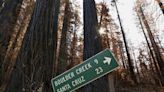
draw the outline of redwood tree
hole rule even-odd
[[[101,39],[100,40],[100,35],[98,31],[98,23],[96,10],[95,1],[93,0],[84,0],[83,2],[84,22],[84,60],[88,59],[89,58],[102,50]],[[82,91],[83,92],[108,92],[108,80],[107,76],[105,76],[85,86],[81,89]]]

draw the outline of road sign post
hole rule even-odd
[[[107,49],[105,49],[105,50],[86,60],[82,63],[74,67],[58,76],[52,79],[51,81],[53,88],[54,92],[70,92],[79,88],[99,78],[103,76],[117,68],[119,66],[116,60],[111,52]]]

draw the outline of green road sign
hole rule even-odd
[[[60,75],[56,77],[51,80],[54,92],[69,92],[77,89],[97,79],[103,76],[117,68],[119,66],[111,52],[107,49],[105,49],[105,50],[86,60],[82,63],[76,66]]]

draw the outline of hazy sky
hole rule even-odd
[[[128,42],[130,40],[134,45],[135,47],[140,46],[142,41],[145,41],[143,34],[136,26],[136,22],[135,18],[136,20],[135,12],[133,11],[134,3],[135,0],[116,0],[118,1],[117,3],[121,19]],[[146,12],[151,11],[149,12],[153,12],[153,16],[157,16],[163,13],[160,10],[160,9],[155,0],[146,0],[150,2],[148,3],[151,3],[147,9],[145,9]],[[157,28],[160,32],[160,39],[163,39],[162,43],[164,44],[164,37],[163,38],[162,34],[164,35],[164,17],[162,14],[156,21],[156,24]],[[104,0],[108,4],[110,9],[110,13],[112,16],[116,21],[116,23],[118,23],[118,19],[116,13],[115,8],[110,6],[111,4],[110,0]],[[83,0],[77,0],[81,6],[82,9],[82,6]],[[103,0],[95,0],[96,2],[97,3],[103,1]],[[83,17],[83,16],[81,12],[81,17]],[[82,12],[82,10],[80,11]]]

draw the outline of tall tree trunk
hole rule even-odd
[[[69,4],[69,0],[65,0],[65,4],[66,2],[65,7],[64,15],[63,24],[61,38],[59,54],[58,67],[57,74],[59,74],[65,71],[66,70],[67,62],[67,43],[66,45],[67,39],[67,33],[69,29],[70,17],[70,13],[69,9],[70,11]]]
[[[13,0],[9,0],[5,5],[3,9],[0,13],[0,23],[1,21],[0,26],[0,35],[1,33],[0,40],[0,45],[1,43],[0,50],[1,48],[0,52],[2,53],[6,53],[9,42],[14,31],[13,30],[14,27],[16,23],[17,19],[20,14],[20,9],[23,1],[18,0],[14,0],[13,2]],[[3,57],[5,57],[5,54],[4,54],[0,56],[2,59],[1,63],[3,61]]]
[[[34,89],[33,83],[36,83],[36,81],[33,76],[35,76],[34,73],[34,68],[35,63],[33,59],[39,56],[39,60],[41,56],[37,54],[39,52],[41,48],[38,49],[38,46],[36,50],[36,47],[38,43],[39,45],[38,39],[40,39],[34,36],[38,35],[36,36],[41,37],[40,33],[36,34],[38,29],[39,23],[41,24],[42,20],[40,20],[40,17],[37,17],[46,9],[42,8],[41,10],[41,7],[43,7],[43,1],[41,1],[37,0],[35,8],[30,24],[27,32],[26,32],[22,47],[17,59],[17,63],[16,63],[10,83],[9,87],[8,85],[8,90],[5,92],[18,92],[27,91],[31,92],[32,90],[32,86]],[[39,75],[41,78],[40,74],[36,74]],[[15,81],[15,80],[19,80],[20,81]],[[37,61],[38,63],[38,60],[34,59]],[[39,68],[35,68],[36,70]],[[40,79],[39,77],[38,80]],[[42,25],[41,27],[43,27]],[[41,21],[38,21],[39,20]],[[34,56],[35,54],[35,57]]]
[[[120,25],[123,38],[124,44],[125,44],[125,48],[128,60],[129,68],[131,77],[136,84],[137,82],[137,80],[135,76],[133,63],[132,63],[130,54],[128,49],[128,45],[126,39],[125,32],[124,32],[121,20],[118,9],[117,4],[115,0],[113,0],[113,1],[115,5],[118,17]]]
[[[123,44],[122,41],[119,41],[118,43],[120,51],[121,60],[124,68],[125,70],[127,68],[126,64],[125,59],[123,48]]]
[[[161,81],[163,86],[164,84],[164,68],[163,65],[164,67],[164,62],[162,58],[161,54],[159,50],[159,48],[156,43],[154,39],[154,35],[153,37],[151,30],[147,21],[145,17],[144,13],[141,6],[140,8],[139,6],[139,11],[141,14],[142,19],[145,26],[147,30],[148,35],[153,48],[156,58],[157,61],[162,75],[161,78],[162,76]]]
[[[156,36],[157,43],[158,45],[157,44],[158,48],[159,46],[160,52],[164,53],[164,46],[163,48],[160,38],[159,40],[159,36]]]
[[[45,35],[46,33],[48,34],[44,36],[48,38],[44,40],[46,41],[44,42],[48,45],[45,45],[45,47],[43,47],[43,52],[44,50],[46,51],[45,61],[48,61],[46,62],[45,63],[45,71],[46,69],[43,81],[44,83],[42,92],[52,92],[51,81],[50,81],[56,74],[54,69],[55,69],[56,58],[57,41],[58,25],[58,18],[60,6],[60,0],[48,0],[47,3],[46,10],[47,8],[46,12],[47,10],[47,15],[45,16],[47,21],[48,22],[45,22],[46,27],[45,28]],[[50,43],[52,44],[49,44]],[[45,48],[47,49],[45,49],[44,48]]]
[[[76,31],[74,29],[73,35],[71,47],[71,52],[70,50],[71,56],[70,60],[72,61],[69,61],[73,63],[76,62],[78,61],[75,61],[76,53],[76,49],[75,49],[77,45],[77,38]]]
[[[53,67],[54,71],[53,69],[54,73],[54,76],[58,75],[57,74],[57,68],[58,62],[56,57],[57,53],[56,51],[57,47],[58,33],[57,35],[58,27],[58,20],[60,8],[60,4],[61,0],[55,0],[54,5],[54,10],[55,8],[54,12],[54,16],[53,21],[54,19],[53,27],[52,36],[53,40],[52,38],[53,47],[54,47],[52,50],[53,56],[54,54],[53,58],[53,62],[55,62]]]
[[[157,74],[160,79],[160,81],[162,77],[161,72],[158,67],[158,65],[154,56],[153,50],[151,49],[151,45],[148,40],[148,36],[147,38],[146,33],[143,26],[142,21],[137,11],[137,14],[141,27],[143,33],[148,47],[149,49],[150,54],[152,58],[153,62],[155,66],[155,68],[157,72]]]
[[[136,70],[137,75],[135,75],[139,77],[138,78],[136,77],[137,78],[137,82],[140,83],[140,75],[138,65],[136,64],[138,64],[135,54],[133,46],[131,49],[131,54],[132,52],[133,59],[135,63],[135,67],[137,71]]]
[[[23,38],[28,26],[29,22],[30,21],[33,9],[34,1],[28,0],[24,0],[21,2],[21,6],[18,8],[17,12],[18,14],[14,25],[12,24],[10,24],[14,26],[12,27],[14,28],[10,29],[12,33],[13,32],[11,37],[10,40],[8,47],[6,51],[6,54],[3,61],[2,68],[3,74],[2,85],[0,89],[1,92],[4,92],[5,91],[10,79],[12,71],[13,71],[14,66],[16,62],[16,58],[20,49],[20,48],[22,44]],[[4,31],[6,31],[5,29]]]
[[[2,66],[3,62],[8,46],[10,40],[13,32],[12,28],[14,28],[14,24],[16,23],[18,15],[19,14],[16,14],[20,12],[16,11],[20,9],[20,6],[22,2],[21,2],[18,0],[13,0],[15,1],[11,0],[13,1],[10,0],[3,8],[3,9],[0,10],[0,70],[1,68],[0,72],[0,76],[2,79]],[[0,80],[0,86],[2,81],[3,80]],[[1,1],[1,3],[3,3],[2,0]]]
[[[84,15],[84,60],[88,59],[89,58],[102,50],[100,35],[98,32],[98,25],[96,9],[95,5],[95,1],[93,0],[85,0],[83,1]],[[105,76],[85,86],[81,89],[81,92],[109,92],[108,89],[109,85],[108,87],[108,76]]]
[[[32,17],[29,27],[24,39],[22,48],[18,56],[14,69],[12,73],[12,78],[10,79],[10,83],[5,92],[20,92],[24,91],[29,92],[40,90],[40,92],[52,92],[51,82],[50,81],[54,75],[54,65],[56,53],[57,37],[57,30],[58,26],[56,22],[58,22],[58,17],[59,11],[59,7],[57,7],[56,6],[61,6],[60,5],[60,0],[37,0],[36,3],[35,10]],[[55,7],[55,10],[54,11],[54,6]]]

